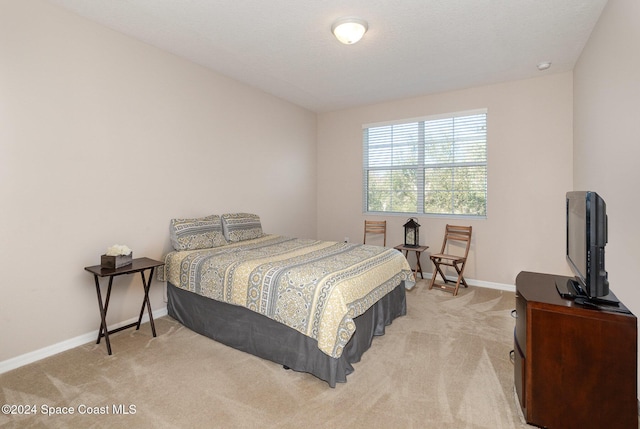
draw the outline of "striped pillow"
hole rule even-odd
[[[221,219],[219,215],[213,215],[202,218],[188,219],[171,219],[170,232],[171,244],[175,250],[190,250],[203,249],[217,247],[228,244],[223,235]]]
[[[225,238],[230,242],[237,242],[262,237],[264,234],[261,225],[260,219],[258,215],[246,213],[233,213],[231,214],[222,214],[222,220],[223,230]]]

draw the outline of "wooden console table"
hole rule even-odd
[[[100,265],[85,267],[85,270],[92,273],[94,277],[101,319],[100,327],[96,344],[99,344],[102,337],[104,337],[107,348],[108,354],[112,354],[109,335],[134,326],[139,330],[145,307],[146,305],[152,331],[153,337],[157,337],[149,298],[149,289],[155,268],[164,265],[164,262],[157,261],[149,258],[138,258],[133,260],[131,264],[126,266],[114,269],[104,268]],[[107,326],[106,317],[110,298],[113,279],[118,276],[137,273],[138,271],[141,275],[144,291],[144,297],[139,317],[137,321],[122,327],[109,331]],[[99,280],[100,277],[109,277],[106,299],[103,303]],[[150,270],[148,278],[144,276],[146,270]]]
[[[556,280],[566,282],[567,277],[521,271],[516,280],[516,324],[514,336],[514,382],[520,405],[527,423],[551,429],[638,428],[637,387],[637,319],[621,304],[617,307],[607,307],[610,311],[583,307],[571,300],[561,298],[556,289]]]

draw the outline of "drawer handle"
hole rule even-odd
[[[511,315],[512,317],[517,319],[518,318],[517,311],[516,309],[515,309],[511,311]]]
[[[509,353],[509,358],[512,364],[515,362],[515,350],[511,350]]]

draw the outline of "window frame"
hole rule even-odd
[[[363,150],[362,179],[362,209],[364,214],[379,215],[414,215],[430,217],[460,218],[481,220],[487,218],[489,210],[488,137],[488,108],[477,109],[390,121],[366,124],[362,124],[362,146]],[[368,130],[373,128],[423,123],[445,119],[451,119],[477,115],[485,115],[484,122],[484,161],[462,163],[452,162],[428,165],[425,161],[425,144],[419,144],[417,163],[398,166],[393,165],[393,160],[390,164],[375,167],[368,165],[369,157],[369,139]],[[453,209],[447,213],[431,213],[425,212],[425,173],[429,170],[434,171],[438,168],[448,167],[478,166],[484,167],[484,214],[475,214],[453,213]],[[408,171],[413,169],[416,173],[416,211],[386,211],[368,210],[369,203],[368,198],[368,182],[369,172],[378,170],[383,171],[403,170]],[[424,142],[424,133],[418,137]]]

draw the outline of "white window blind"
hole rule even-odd
[[[459,215],[485,217],[487,202],[487,131],[486,127],[487,113],[483,111],[456,114],[389,124],[374,124],[363,127],[363,191],[364,211],[369,212]]]

